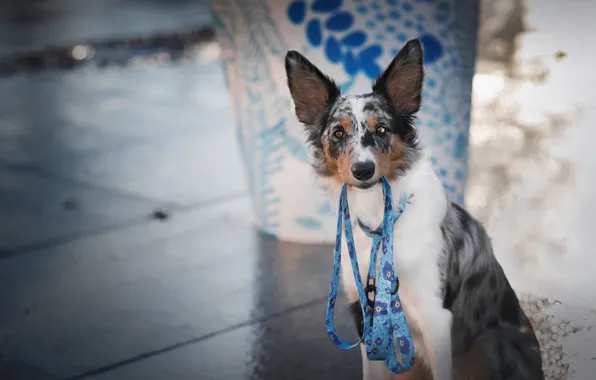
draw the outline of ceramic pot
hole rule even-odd
[[[309,165],[303,129],[294,115],[285,77],[284,56],[288,49],[298,50],[339,83],[345,93],[369,92],[371,83],[408,39],[419,37],[424,47],[426,72],[423,106],[418,120],[423,145],[431,150],[436,169],[454,201],[462,203],[467,173],[468,139],[470,119],[471,91],[474,68],[478,22],[478,0],[212,0],[211,5],[222,53],[222,61],[229,88],[230,101],[247,174],[257,223],[260,229],[281,239],[302,242],[334,242],[337,200],[329,200],[315,184],[313,171]]]

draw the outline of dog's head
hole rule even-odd
[[[398,53],[386,69],[375,82],[370,93],[353,96],[342,96],[337,85],[301,54],[295,51],[288,52],[285,59],[288,84],[294,102],[296,115],[306,128],[309,142],[313,150],[314,166],[320,176],[331,178],[341,184],[345,183],[356,188],[365,189],[373,186],[384,176],[391,180],[403,173],[418,156],[417,135],[414,125],[415,114],[420,110],[423,78],[423,52],[419,40],[410,40]]]

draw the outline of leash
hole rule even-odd
[[[382,224],[375,231],[358,221],[360,227],[366,235],[373,239],[366,287],[363,285],[356,254],[347,196],[347,185],[344,184],[340,195],[333,271],[326,315],[326,330],[330,339],[335,345],[344,350],[353,349],[364,341],[368,360],[384,360],[389,371],[394,375],[399,375],[408,371],[412,368],[415,358],[415,349],[398,293],[399,281],[393,265],[393,247],[394,225],[405,209],[408,198],[405,194],[400,197],[399,208],[394,211],[391,188],[386,178],[381,178],[384,194],[384,215]],[[342,223],[345,230],[348,251],[363,314],[363,335],[357,342],[350,343],[339,337],[334,324],[334,311],[340,276],[342,229]],[[382,245],[379,277],[377,280],[377,253]]]

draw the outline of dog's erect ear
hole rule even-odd
[[[416,39],[408,41],[404,47],[399,51],[383,74],[382,73],[373,86],[373,91],[380,94],[384,95],[396,109],[409,115],[416,113],[420,109],[421,103],[423,79],[424,75],[423,68],[423,50],[420,41]]]
[[[295,51],[290,51],[286,54],[285,61],[285,65],[289,89],[294,102],[296,115],[301,122],[308,126],[312,126],[316,125],[325,111],[336,99],[340,95],[340,91],[336,84],[328,77],[323,74],[318,68],[307,59],[299,53]]]

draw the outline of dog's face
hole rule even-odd
[[[415,114],[420,109],[423,78],[423,53],[419,40],[413,40],[408,42],[396,56],[385,71],[375,82],[370,93],[356,96],[342,96],[336,84],[296,50],[288,52],[285,61],[289,88],[294,102],[296,115],[306,128],[315,160],[314,165],[319,175],[333,179],[340,183],[363,189],[372,187],[384,176],[391,180],[408,168],[418,153],[416,130],[413,125]]]

